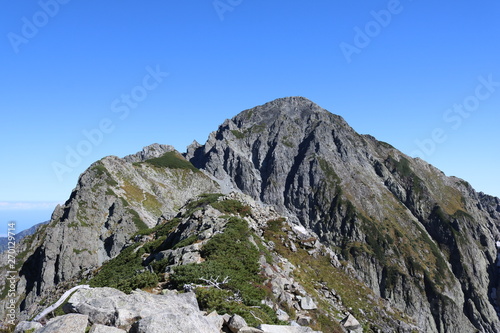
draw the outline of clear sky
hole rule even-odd
[[[285,96],[305,96],[330,111],[343,117],[360,133],[372,135],[413,156],[420,156],[446,173],[464,178],[480,191],[500,197],[499,153],[500,93],[500,3],[496,1],[441,1],[417,0],[385,1],[318,0],[310,1],[260,0],[144,1],[43,0],[4,2],[0,17],[0,121],[2,167],[0,175],[0,218],[5,227],[7,220],[17,220],[19,230],[49,218],[55,203],[65,201],[75,186],[79,175],[93,162],[107,155],[125,156],[155,142],[174,145],[181,152],[195,139],[202,143],[219,124],[243,110]]]

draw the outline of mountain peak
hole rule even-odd
[[[298,96],[293,96],[291,97],[287,97],[279,98],[256,107],[244,111],[241,113],[276,113],[293,115],[297,115],[298,112],[315,113],[323,113],[327,111],[315,103],[308,99],[304,97]]]

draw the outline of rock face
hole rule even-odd
[[[389,145],[370,136],[357,134],[341,117],[332,114],[304,98],[292,97],[277,100],[243,112],[232,119],[225,121],[203,146],[196,145],[188,148],[187,158],[196,166],[204,169],[219,179],[229,180],[243,192],[274,206],[304,226],[313,229],[323,242],[342,249],[343,259],[351,262],[363,280],[379,295],[390,300],[394,307],[414,317],[419,326],[429,332],[500,331],[500,325],[494,303],[489,296],[498,285],[496,240],[500,239],[500,200],[474,191],[465,181],[445,175],[424,161],[406,156]]]
[[[204,145],[193,143],[183,157],[170,146],[154,144],[122,159],[111,155],[93,164],[81,176],[67,203],[56,208],[50,221],[20,243],[17,261],[22,264],[17,278],[19,320],[31,318],[72,286],[98,273],[109,260],[127,251],[138,254],[137,272],[166,278],[166,285],[156,287],[157,294],[166,287],[179,266],[200,267],[207,258],[203,247],[214,237],[223,233],[231,219],[242,219],[250,229],[248,239],[258,250],[261,286],[268,294],[262,302],[282,320],[312,326],[331,321],[323,331],[363,331],[363,327],[382,332],[500,332],[498,295],[500,258],[500,199],[476,192],[467,182],[444,174],[424,161],[408,157],[388,144],[355,132],[341,117],[332,114],[303,97],[291,97],[276,100],[241,113],[223,123]],[[110,327],[129,332],[164,332],[170,322],[185,328],[184,332],[219,332],[223,328],[238,332],[311,332],[310,327],[266,325],[251,328],[231,314],[206,316],[200,312],[193,293],[158,295],[137,291],[129,295],[111,288],[77,290],[63,310],[73,313],[49,322],[42,330],[59,325],[69,325],[85,317],[91,330],[98,332]],[[216,289],[224,278],[215,269],[202,279]],[[197,281],[183,285],[186,292],[200,287]],[[202,193],[210,194],[219,201],[202,204],[208,197]],[[236,292],[225,301],[242,301]],[[258,319],[253,308],[247,322]],[[7,271],[1,270],[0,283],[4,283]],[[5,307],[0,307],[0,316],[5,317]],[[243,215],[238,207],[247,209]]]

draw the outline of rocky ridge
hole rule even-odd
[[[500,199],[477,192],[463,180],[448,176],[421,160],[411,158],[370,136],[358,134],[342,119],[302,97],[282,98],[246,111],[227,121],[202,145],[193,142],[184,157],[169,146],[155,144],[125,158],[107,157],[93,164],[81,177],[69,200],[55,210],[50,223],[22,241],[18,262],[22,263],[18,280],[20,318],[29,319],[66,290],[88,278],[96,289],[111,286],[129,293],[138,287],[158,294],[167,289],[194,291],[201,307],[239,311],[253,328],[236,328],[251,333],[257,325],[271,333],[278,329],[267,324],[287,323],[311,326],[326,332],[362,331],[385,332],[495,332],[500,330],[497,295]],[[88,315],[66,306],[65,311],[79,313],[60,316],[58,326],[66,320],[92,323]],[[129,326],[115,329],[137,330],[142,319],[137,317]],[[224,260],[231,249],[230,243],[237,260]],[[221,307],[221,297],[233,308]],[[234,265],[243,269],[247,274],[237,274]],[[111,272],[120,272],[122,278],[117,280]],[[147,324],[154,325],[161,315]]]

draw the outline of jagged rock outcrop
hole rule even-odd
[[[390,300],[394,307],[414,317],[419,326],[430,332],[500,331],[500,323],[493,303],[489,295],[498,284],[498,275],[495,264],[497,250],[494,243],[499,237],[498,199],[475,192],[467,183],[457,178],[449,177],[423,161],[406,156],[389,145],[366,135],[359,135],[340,117],[332,114],[304,98],[292,97],[277,100],[243,112],[222,124],[217,131],[211,134],[205,145],[188,147],[187,158],[196,166],[221,179],[228,179],[243,192],[274,206],[318,234],[322,242],[341,249],[345,260],[351,262],[361,277],[377,294]]]
[[[51,303],[57,295],[55,288],[61,287],[61,292],[70,285],[89,274],[107,260],[116,256],[130,241],[130,237],[139,230],[154,226],[159,220],[172,218],[188,199],[205,192],[217,192],[218,184],[202,173],[197,171],[178,153],[169,146],[154,145],[126,159],[110,156],[93,164],[80,176],[78,184],[65,204],[56,208],[52,216],[50,223],[39,228],[39,232],[26,238],[22,245],[24,249],[18,253],[30,253],[28,257],[18,259],[22,264],[20,269],[16,295],[20,296],[21,319],[30,317],[38,311],[40,300]],[[164,153],[168,154],[164,160],[153,159]]]

